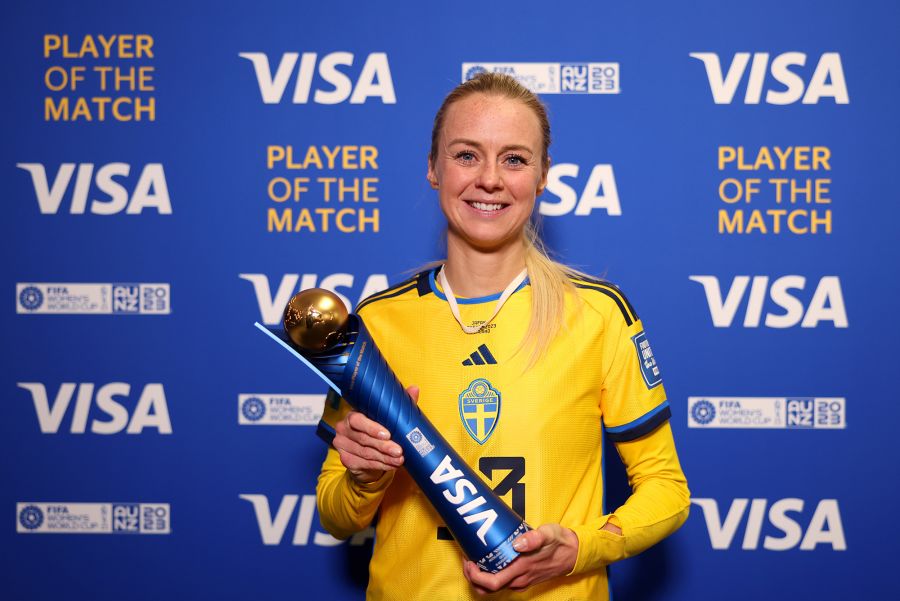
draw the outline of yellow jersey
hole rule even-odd
[[[571,279],[578,294],[565,296],[564,326],[535,366],[529,367],[530,350],[520,346],[531,315],[531,288],[527,281],[512,294],[493,321],[487,325],[498,296],[457,299],[463,324],[484,326],[475,334],[466,334],[454,318],[432,269],[362,301],[356,309],[383,355],[404,386],[420,386],[419,406],[461,457],[532,527],[555,522],[572,529],[579,539],[578,559],[570,574],[519,592],[501,591],[490,598],[560,600],[609,598],[605,565],[641,551],[676,530],[687,517],[689,496],[668,423],[670,410],[653,353],[634,308],[615,286],[599,280]],[[423,494],[403,468],[362,486],[349,478],[336,450],[330,446],[316,487],[321,523],[334,535],[342,539],[368,526],[378,510],[375,544],[369,571],[368,599],[403,599],[468,600],[478,598],[461,571],[463,555]],[[602,454],[604,435],[614,441],[626,467],[634,493],[623,506],[604,516]],[[335,394],[327,401],[319,433],[328,442],[335,436],[333,427],[351,408]],[[601,528],[609,519],[623,530],[621,536]]]

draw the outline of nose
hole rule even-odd
[[[500,189],[504,186],[500,170],[500,166],[491,161],[487,161],[483,165],[478,175],[476,184],[483,189],[490,192]]]

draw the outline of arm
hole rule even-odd
[[[393,477],[394,471],[404,463],[401,446],[390,441],[390,435],[383,426],[350,409],[349,405],[335,394],[329,393],[319,430],[320,434],[330,445],[318,479],[316,495],[318,509],[323,526],[336,538],[345,538],[361,530],[370,524]],[[414,401],[418,399],[418,388],[412,386],[407,389]]]
[[[465,575],[479,593],[484,593],[506,587],[516,591],[557,576],[581,574],[636,554],[674,532],[687,518],[689,507],[689,492],[678,459],[668,419],[670,412],[654,357],[644,334],[642,324],[624,298],[614,306],[605,300],[611,298],[609,294],[592,299],[590,305],[604,322],[603,334],[598,340],[602,379],[600,405],[606,430],[624,462],[633,492],[624,505],[612,513],[569,528],[556,524],[546,524],[519,537],[513,544],[523,554],[508,568],[496,576],[482,572],[470,561],[464,568]]]
[[[344,539],[365,528],[370,524],[388,486],[393,478],[393,471],[385,471],[380,478],[370,483],[358,483],[350,474],[341,461],[339,452],[331,446],[328,451],[318,479],[316,493],[317,503],[320,519],[326,530],[337,538]]]
[[[582,573],[637,554],[670,535],[682,525],[687,518],[690,505],[690,493],[676,453],[670,425],[666,422],[647,435],[628,442],[617,443],[617,449],[624,463],[633,492],[623,505],[610,514],[573,528],[578,540],[578,557],[570,574]],[[607,528],[609,524],[620,527],[622,534],[617,534]]]
[[[667,421],[647,435],[631,441],[617,444],[617,448],[625,464],[633,494],[613,513],[570,529],[557,524],[546,524],[526,533],[514,541],[514,546],[522,555],[508,568],[496,575],[483,572],[472,561],[465,564],[463,573],[478,593],[484,594],[504,588],[520,590],[555,577],[580,574],[639,553],[677,530],[686,519],[689,511],[689,491],[676,454],[670,426]]]
[[[614,443],[626,469],[632,494],[615,512],[574,528],[579,540],[578,558],[571,573],[581,573],[639,553],[674,532],[687,518],[690,502],[686,480],[679,462],[669,422],[670,411],[657,363],[640,320],[634,314],[632,324],[622,317],[626,314],[614,312],[606,317],[606,326],[601,345],[605,372],[601,395],[601,407],[607,435]]]

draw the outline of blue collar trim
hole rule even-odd
[[[503,293],[497,293],[492,295],[470,298],[464,298],[456,297],[457,303],[461,305],[468,304],[477,304],[499,300]],[[435,275],[438,269],[434,269],[429,272],[429,283],[432,290],[437,297],[444,301],[448,300],[445,295],[438,287],[435,280]],[[513,293],[517,292],[525,286],[529,284],[529,278],[526,278]]]

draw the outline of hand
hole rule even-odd
[[[520,554],[512,563],[498,574],[491,574],[480,569],[474,562],[464,561],[464,575],[478,594],[483,595],[505,588],[516,591],[521,591],[535,584],[568,574],[574,568],[578,551],[578,539],[573,531],[558,524],[545,524],[518,537],[512,544]]]
[[[390,440],[390,433],[381,425],[358,412],[352,411],[335,426],[336,434],[332,444],[339,453],[342,464],[346,467],[352,479],[361,485],[379,480],[387,471],[397,470],[404,462],[403,451],[399,444]],[[418,401],[419,389],[415,386],[411,386],[406,389],[414,401]]]

